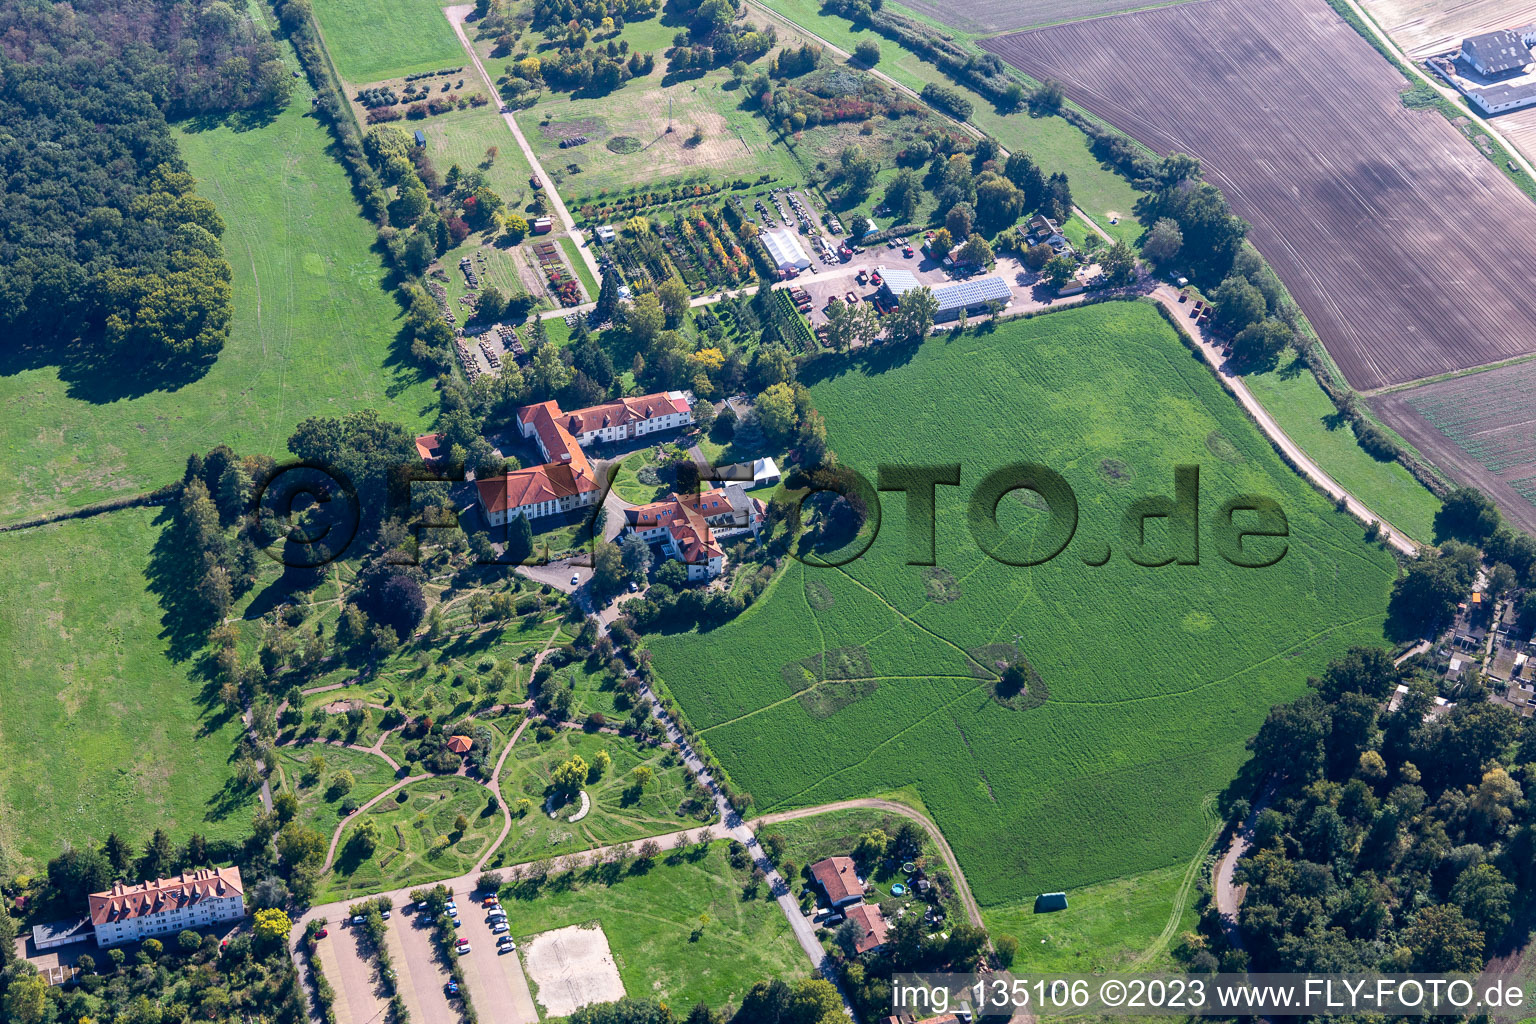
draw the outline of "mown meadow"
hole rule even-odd
[[[235,782],[233,762],[241,729],[238,718],[210,700],[192,659],[170,640],[156,591],[162,530],[159,509],[132,509],[0,535],[0,650],[0,854],[16,871],[39,869],[68,842],[80,847],[117,829],[125,840],[138,846],[159,826],[178,843],[197,832],[210,839],[236,838],[246,833],[257,795]]]
[[[874,479],[879,464],[926,466],[961,463],[961,486],[937,488],[936,567],[908,566],[904,498],[886,493],[878,538],[863,557],[837,569],[791,564],[763,601],[717,630],[651,637],[655,665],[665,684],[761,812],[913,787],[955,848],[979,901],[991,906],[1187,861],[1210,831],[1201,802],[1230,783],[1245,756],[1244,745],[1271,705],[1299,694],[1307,676],[1348,645],[1380,640],[1394,561],[1288,468],[1149,304],[1116,302],[1004,324],[993,332],[931,338],[917,350],[881,351],[808,381],[840,461]],[[967,527],[966,503],[984,475],[1014,462],[1037,462],[1063,475],[1081,510],[1075,538],[1055,560],[1025,569],[985,557]],[[1119,521],[1133,499],[1174,492],[1174,466],[1200,466],[1200,564],[1148,568],[1129,561]],[[1288,517],[1287,554],[1268,568],[1239,568],[1219,557],[1211,522],[1223,502],[1241,493],[1271,496]],[[1045,542],[1032,491],[1003,496],[997,520],[1015,547]],[[1035,672],[1028,699],[996,695],[997,665],[1023,655]],[[1146,534],[1155,549],[1168,539],[1152,520]],[[1255,539],[1248,546],[1273,553],[1274,539]]]
[[[369,406],[412,429],[426,424],[435,404],[429,380],[417,371],[397,341],[399,311],[370,226],[360,212],[342,168],[329,154],[327,130],[309,114],[311,93],[298,81],[289,107],[269,119],[253,114],[183,122],[176,140],[202,195],[213,201],[226,225],[223,241],[233,272],[235,318],[231,337],[205,375],[173,389],[124,394],[112,380],[72,378],[51,366],[0,376],[0,401],[10,413],[0,427],[0,451],[8,452],[11,470],[0,479],[0,520],[7,521],[154,488],[177,480],[189,454],[224,442],[239,451],[283,456],[293,427],[309,415],[338,415]]]

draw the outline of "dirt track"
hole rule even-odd
[[[1034,77],[1063,80],[1072,99],[1160,152],[1185,151],[1201,159],[1208,178],[1225,192],[1235,211],[1253,224],[1252,239],[1280,273],[1352,385],[1365,390],[1492,362],[1536,349],[1536,306],[1526,300],[1530,267],[1536,264],[1536,207],[1438,113],[1406,110],[1397,95],[1407,83],[1322,0],[1209,0],[985,40],[980,44]]]

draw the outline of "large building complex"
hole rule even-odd
[[[478,499],[490,526],[502,526],[518,515],[531,519],[592,505],[601,499],[601,487],[582,449],[584,445],[629,439],[660,431],[680,428],[692,422],[691,408],[685,394],[676,391],[629,398],[566,413],[553,400],[521,408],[516,415],[522,435],[535,441],[546,463],[477,482]]]
[[[174,878],[150,880],[131,886],[118,882],[109,890],[88,896],[89,915],[94,928],[98,946],[104,947],[240,919],[245,916],[240,869],[233,867],[207,868],[184,873]]]
[[[1462,41],[1459,51],[1428,58],[1428,66],[1465,95],[1472,104],[1487,114],[1500,114],[1536,105],[1536,56],[1531,49],[1536,43],[1536,24],[1519,30],[1504,29],[1468,37]]]
[[[718,540],[746,532],[754,532],[763,523],[764,511],[760,501],[747,495],[742,484],[734,483],[721,488],[690,494],[672,494],[668,499],[626,509],[626,532],[638,535],[648,543],[660,545],[663,553],[686,564],[689,579],[711,579],[724,570],[725,554]]]

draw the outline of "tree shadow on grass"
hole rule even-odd
[[[200,558],[173,510],[167,506],[161,508],[153,523],[161,529],[153,547],[145,571],[149,591],[155,595],[163,611],[160,638],[167,643],[167,655],[175,662],[184,662],[203,648],[208,631],[216,624],[216,618],[206,602],[195,591],[196,582],[203,574]]]
[[[58,332],[50,333],[45,324],[39,332],[7,346],[0,354],[0,378],[50,366],[56,367],[59,379],[65,383],[68,397],[93,404],[104,404],[141,397],[159,391],[175,392],[203,378],[216,362],[217,355],[159,360],[133,360],[110,348],[98,329],[77,338]]]

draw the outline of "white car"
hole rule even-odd
[[[505,921],[499,921],[494,924],[492,930],[493,934],[505,934],[510,930]]]
[[[387,909],[382,911],[381,916],[382,920],[389,920],[391,916],[391,911]]]
[[[364,923],[364,917],[360,915],[352,917],[352,923],[355,925],[360,925]]]
[[[445,905],[445,909],[449,914],[457,914],[457,907],[455,901],[449,898]]]
[[[579,574],[573,574],[571,578],[570,582],[572,586],[578,586],[580,582]]]
[[[471,945],[467,939],[461,939],[456,944],[456,951],[460,954],[464,954],[471,951]]]

